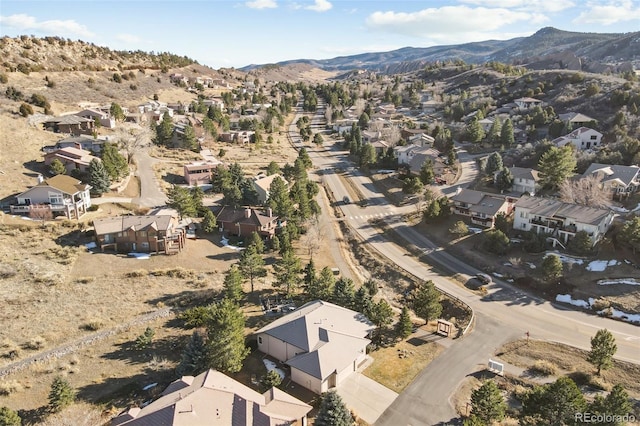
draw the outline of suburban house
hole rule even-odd
[[[260,236],[268,238],[273,238],[277,230],[285,225],[277,216],[273,216],[272,210],[269,207],[264,214],[253,208],[241,208],[237,209],[227,206],[223,206],[216,215],[217,223],[221,234],[231,235],[243,237],[249,237],[253,232],[257,232]]]
[[[17,204],[9,206],[12,214],[21,214],[26,213],[31,216],[40,217],[45,217],[50,214],[54,216],[62,214],[68,219],[78,219],[87,212],[87,209],[91,206],[90,191],[91,187],[72,177],[67,175],[58,175],[45,180],[39,175],[37,185],[16,196]]]
[[[603,134],[591,128],[581,127],[566,135],[555,139],[551,142],[556,146],[561,147],[570,144],[574,145],[577,150],[584,150],[594,148],[600,145]]]
[[[381,139],[381,132],[377,131],[373,131],[365,130],[361,132],[362,134],[362,143],[365,144],[374,142]]]
[[[596,120],[588,116],[581,113],[569,112],[570,113],[559,114],[558,116],[561,121],[571,128],[586,127],[593,127],[597,122]]]
[[[68,173],[76,169],[84,172],[88,170],[91,161],[95,159],[101,161],[98,157],[92,155],[90,151],[87,151],[73,147],[68,147],[66,148],[62,148],[45,154],[44,159],[45,165],[50,166],[55,159],[59,160],[65,167]]]
[[[346,118],[344,119],[339,119],[334,121],[332,128],[333,131],[338,133],[341,134],[344,132],[351,132],[353,125],[358,123],[358,119],[350,119]]]
[[[611,210],[591,207],[568,203],[553,199],[534,197],[524,195],[515,203],[514,230],[533,231],[537,233],[546,233],[560,241],[566,244],[578,231],[585,231],[591,238],[593,246],[604,236],[613,221],[614,214]]]
[[[485,133],[488,133],[493,125],[493,124],[495,120],[494,118],[486,117],[478,121],[478,123],[482,128]]]
[[[184,178],[186,183],[190,186],[196,186],[211,183],[212,170],[222,163],[218,161],[217,163],[209,161],[196,161],[184,165]]]
[[[74,115],[67,115],[50,119],[43,122],[44,129],[58,133],[64,133],[77,136],[84,134],[93,134],[95,124],[94,120]]]
[[[363,145],[368,144],[370,144],[374,148],[376,155],[380,155],[386,152],[389,147],[389,145],[386,141],[382,140],[377,140],[367,143],[363,142]]]
[[[366,338],[375,327],[363,314],[320,300],[316,300],[308,303],[262,328],[256,332],[259,350],[290,366],[292,381],[316,393],[320,394],[338,386],[344,379],[357,370],[358,366],[366,359],[366,348],[370,341]]]
[[[107,140],[106,138],[97,138],[86,136],[72,136],[59,140],[54,146],[47,146],[43,147],[43,152],[52,152],[59,149],[71,147],[80,149],[94,153],[100,153]]]
[[[533,196],[540,188],[539,182],[540,180],[538,171],[530,168],[514,167],[510,167],[509,170],[513,178],[513,183],[509,191],[521,194],[526,193]],[[494,173],[494,182],[495,182],[500,172],[498,171]]]
[[[401,137],[406,140],[408,145],[417,145],[423,147],[432,147],[435,139],[431,136],[423,129],[401,129]]]
[[[254,138],[255,132],[253,131],[230,131],[228,132],[224,132],[219,135],[220,140],[225,142],[234,143],[247,144],[252,142]]]
[[[452,205],[453,213],[459,215],[470,217],[471,223],[479,225],[484,227],[491,228],[495,225],[496,216],[501,213],[508,216],[512,213],[515,199],[505,196],[466,189],[462,189],[450,198]]]
[[[640,167],[636,166],[613,165],[596,163],[592,163],[582,176],[582,178],[586,178],[590,176],[597,176],[600,180],[604,188],[611,190],[613,197],[623,197],[628,196],[632,193],[636,192],[640,187]]]
[[[89,119],[99,123],[102,127],[109,128],[115,128],[115,119],[111,117],[109,113],[100,110],[94,109],[85,109],[75,114],[77,116]]]
[[[281,175],[276,173],[268,176],[260,175],[253,179],[253,186],[257,193],[258,197],[258,202],[262,204],[266,203],[269,198],[269,193],[270,187],[272,183],[276,178],[280,178],[285,184],[288,188],[288,182]]]
[[[542,105],[542,101],[534,98],[528,97],[524,97],[516,99],[513,102],[516,104],[517,108],[521,110],[525,110],[533,107]]]
[[[202,425],[215,426],[290,425],[307,426],[307,415],[313,407],[274,387],[261,394],[220,372],[210,369],[196,376],[184,376],[170,384],[162,393],[160,398],[141,408],[135,407],[127,410],[112,420],[111,426],[173,426]]]
[[[170,214],[161,214],[159,215],[133,216],[122,216],[97,219],[93,221],[97,246],[103,251],[110,250],[126,253],[133,252],[175,254],[183,249],[186,237],[186,229],[178,226],[177,218]]]

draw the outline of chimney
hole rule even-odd
[[[77,149],[82,150],[82,145],[78,142],[74,142],[74,147]]]
[[[269,217],[273,217],[273,213],[272,208],[271,209],[270,207],[266,209],[267,216]]]
[[[246,208],[245,211],[245,218],[250,218],[251,216],[251,210],[250,208]]]

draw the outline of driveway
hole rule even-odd
[[[354,372],[337,387],[337,392],[342,398],[345,403],[352,411],[369,424],[374,424],[380,416],[394,401],[397,398],[398,394],[375,381],[358,372]]]

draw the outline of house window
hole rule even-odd
[[[62,194],[59,193],[49,192],[49,202],[52,204],[62,204],[64,203],[64,199]]]
[[[526,223],[523,222],[521,225],[522,230],[523,229],[526,229]]]
[[[147,232],[145,231],[141,231],[137,234],[141,237],[147,237]]]
[[[592,140],[597,140],[597,135],[591,135],[590,138]]]
[[[258,344],[260,344],[260,346],[263,342],[262,337],[260,336],[258,336]]]

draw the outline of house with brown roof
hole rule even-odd
[[[582,113],[572,112],[567,113],[559,114],[558,117],[561,121],[571,128],[586,127],[593,127],[598,121]]]
[[[478,191],[466,189],[462,189],[450,198],[454,214],[470,217],[471,223],[479,225],[484,227],[491,228],[495,225],[495,220],[498,214],[511,215],[516,199],[510,197]]]
[[[46,130],[52,131],[58,133],[65,133],[77,136],[84,134],[92,134],[94,130],[95,120],[73,115],[65,115],[67,116],[56,117],[43,122],[43,125]]]
[[[216,215],[217,223],[221,234],[245,237],[250,236],[253,232],[257,232],[260,236],[268,238],[273,238],[277,230],[285,225],[285,222],[273,214],[270,208],[266,209],[265,213],[249,207],[235,209],[229,206],[223,206]]]
[[[75,115],[95,121],[99,122],[102,127],[109,128],[115,128],[115,119],[109,115],[111,113],[96,109],[88,108],[74,114]]]
[[[184,248],[187,233],[186,228],[178,226],[177,218],[169,214],[160,214],[158,215],[134,216],[123,216],[102,218],[93,220],[96,244],[103,252],[109,250],[125,253],[133,252],[175,254]]]
[[[127,410],[112,420],[111,426],[251,426],[256,425],[275,426],[292,425],[305,426],[307,422],[307,415],[313,407],[274,387],[261,394],[240,383],[220,372],[211,369],[196,376],[185,376],[171,383],[163,392],[160,398],[141,408],[135,407]]]
[[[16,196],[17,204],[11,205],[10,210],[12,214],[28,214],[29,216],[40,217],[63,215],[69,219],[78,219],[87,212],[87,210],[91,205],[90,192],[91,186],[83,183],[79,180],[67,175],[58,175],[45,180],[40,174],[37,185]]]
[[[74,170],[79,170],[83,172],[87,171],[92,160],[96,159],[96,160],[101,161],[99,157],[93,156],[91,152],[75,147],[68,147],[64,148],[58,149],[44,155],[44,161],[45,165],[50,166],[55,159],[59,160],[65,167],[68,173]]]
[[[291,380],[316,393],[320,394],[338,386],[366,360],[366,348],[370,341],[367,337],[376,327],[362,314],[328,302],[317,300],[308,303],[262,328],[255,333],[260,351],[291,366]]]

